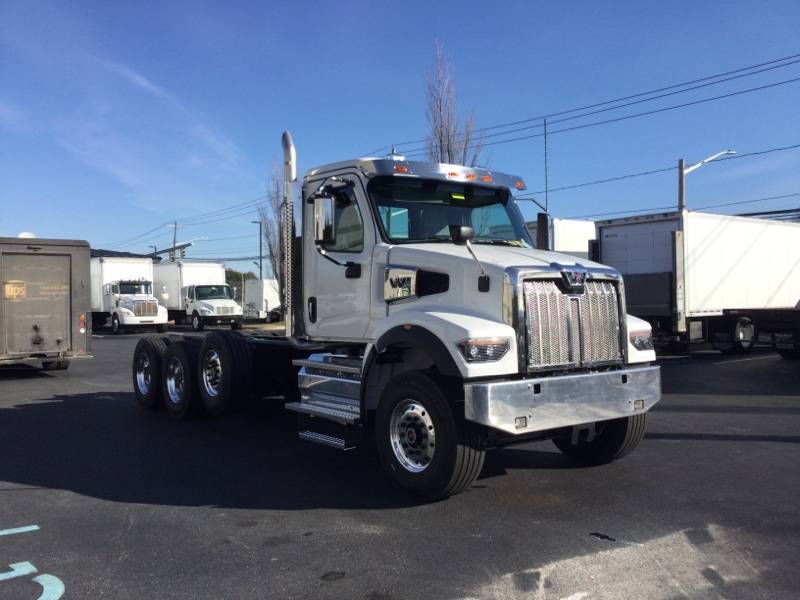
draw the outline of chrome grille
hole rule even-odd
[[[233,314],[233,307],[227,306],[216,306],[215,309],[215,314],[220,315],[228,315]]]
[[[616,286],[612,281],[587,281],[583,295],[564,294],[555,280],[530,280],[523,283],[528,334],[528,369],[537,369],[556,367],[569,367],[617,361],[621,358],[620,350],[619,307]]]
[[[158,312],[158,306],[157,302],[145,301],[138,301],[134,303],[133,310],[135,316],[157,316]]]

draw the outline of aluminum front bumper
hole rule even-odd
[[[512,434],[522,434],[624,417],[646,412],[661,399],[660,367],[639,367],[607,372],[546,377],[509,381],[490,381],[465,384],[465,419]]]

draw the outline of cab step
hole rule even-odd
[[[300,393],[300,401],[286,404],[286,408],[307,416],[330,421],[343,425],[357,425],[361,418],[361,360],[349,356],[325,353],[311,354],[307,359],[293,361],[293,365],[301,367],[298,376],[298,386]]]
[[[356,446],[352,444],[348,444],[346,439],[327,434],[309,430],[299,431],[298,435],[299,439],[332,447],[339,450],[351,450],[356,448]]]
[[[319,397],[316,393],[314,398],[304,399],[300,402],[286,403],[285,408],[299,413],[348,425],[356,424],[360,418],[360,412],[359,405],[355,403],[341,402],[332,399],[327,401]]]

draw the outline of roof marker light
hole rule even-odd
[[[485,175],[481,177],[481,181],[487,183],[488,183],[492,182],[492,177],[489,175]]]
[[[465,177],[467,181],[472,181],[476,180],[477,177],[476,174],[472,173],[467,173]]]
[[[525,189],[525,184],[523,180],[518,180],[514,183],[514,187],[517,189]]]
[[[393,166],[396,173],[407,174],[409,171],[408,166],[401,164],[397,164]]]
[[[460,173],[456,172],[449,172],[447,175],[448,178],[458,178],[460,177]]]

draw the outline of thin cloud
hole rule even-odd
[[[20,131],[27,128],[28,120],[22,111],[4,100],[0,99],[0,127],[13,131]]]
[[[110,61],[99,61],[106,69],[122,78],[135,87],[165,101],[184,112],[188,112],[184,105],[180,102],[176,96],[164,88],[156,84],[151,80],[137,71],[121,63]]]

